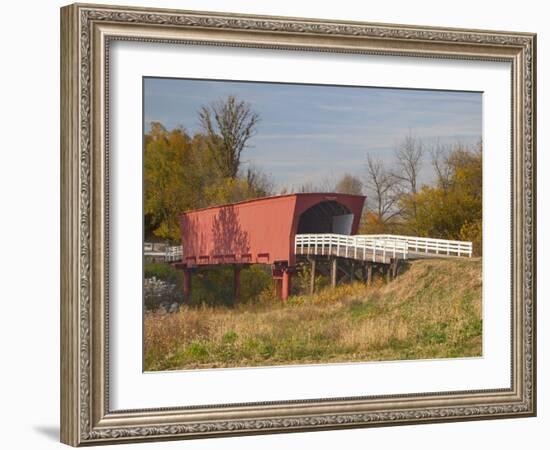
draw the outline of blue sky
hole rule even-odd
[[[360,87],[331,86],[177,79],[145,78],[144,83],[144,123],[147,131],[152,121],[160,122],[169,129],[182,125],[190,134],[200,131],[197,112],[201,106],[232,95],[249,103],[261,118],[256,134],[250,142],[251,147],[244,150],[242,157],[244,165],[251,164],[268,174],[279,188],[285,186],[297,188],[308,181],[314,184],[337,181],[346,172],[363,178],[367,153],[381,159],[391,168],[394,160],[394,152],[400,141],[410,132],[428,148],[438,142],[444,145],[458,142],[469,145],[477,143],[482,137],[482,93]],[[427,151],[421,174],[421,182],[432,182],[433,176]]]

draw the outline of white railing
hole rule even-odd
[[[295,254],[333,255],[361,260],[385,261],[389,258],[397,258],[406,259],[420,253],[429,256],[449,256],[472,257],[472,242],[387,234],[373,235],[357,235],[351,236],[339,234],[297,234],[295,238]],[[180,261],[183,256],[182,246],[166,246],[163,253],[146,243],[144,246],[145,254],[160,256],[164,254],[165,260],[169,262]]]
[[[167,246],[165,252],[165,260],[168,261],[178,261],[182,260],[183,254],[182,246]]]
[[[406,243],[407,247],[409,253],[415,253],[431,255],[468,257],[472,257],[473,249],[472,242],[419,237],[412,236],[398,235],[381,234],[379,235],[357,235],[369,239],[377,240],[380,239]]]
[[[361,260],[386,261],[388,257],[406,259],[408,252],[406,243],[394,240],[381,238],[372,239],[364,236],[351,236],[339,234],[298,234],[295,238],[295,254],[334,255]]]

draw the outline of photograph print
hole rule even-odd
[[[482,92],[475,92],[373,87],[145,77],[143,83],[143,363],[144,371],[181,370],[483,357],[482,278]]]

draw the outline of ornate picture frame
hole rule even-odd
[[[458,29],[214,13],[75,4],[61,8],[61,375],[61,441],[74,446],[142,441],[336,429],[359,427],[534,416],[536,412],[536,157],[536,35],[527,33]],[[109,88],[108,70],[111,44],[116,41],[128,41],[252,48],[456,59],[467,61],[500,61],[511,63],[512,197],[511,337],[511,387],[473,391],[414,393],[399,395],[280,401],[206,406],[114,411],[109,407],[109,232],[109,112],[108,108]]]

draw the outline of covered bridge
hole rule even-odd
[[[297,193],[256,199],[185,212],[180,215],[181,238],[182,242],[181,258],[177,265],[184,270],[184,294],[189,295],[191,288],[191,272],[193,268],[229,264],[235,266],[235,290],[238,298],[239,272],[242,265],[259,263],[271,265],[280,295],[284,299],[289,296],[291,278],[296,262],[296,235],[319,234],[353,235],[357,233],[360,219],[366,196],[334,193]]]

